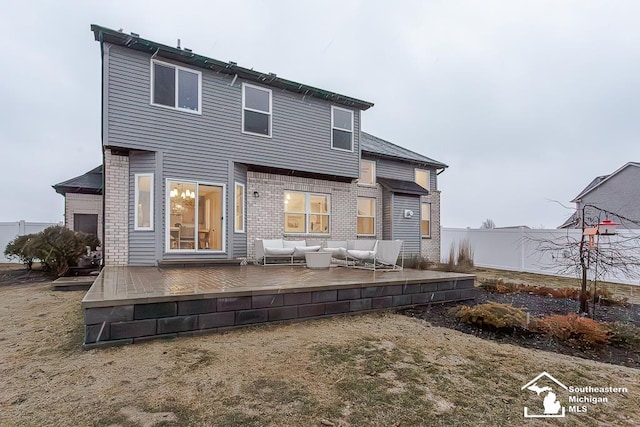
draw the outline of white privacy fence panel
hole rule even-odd
[[[34,222],[28,222],[21,220],[22,221],[10,222],[0,222],[0,263],[15,262],[19,262],[19,260],[10,260],[5,258],[4,253],[7,244],[16,237],[22,235],[36,233],[41,231],[50,226],[59,225],[56,223]]]
[[[481,267],[545,274],[558,275],[569,277],[577,277],[576,273],[561,273],[559,263],[553,256],[563,256],[562,252],[556,253],[540,250],[541,242],[568,240],[579,241],[581,236],[581,230],[535,229],[476,229],[442,228],[441,237],[441,250],[443,262],[447,260],[451,246],[458,248],[460,241],[468,241],[474,253],[474,265]],[[640,257],[640,230],[619,230],[617,236],[600,236],[600,246],[608,245],[633,238],[637,238],[637,243],[627,246],[634,246],[625,253],[635,257]],[[629,277],[619,273],[608,275],[601,279],[617,283],[640,285],[639,277]],[[640,269],[636,268],[636,272],[640,277]],[[590,279],[594,273],[590,270]]]

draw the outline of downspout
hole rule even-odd
[[[101,61],[101,134],[102,156],[103,167],[102,176],[102,225],[101,223],[102,231],[102,240],[101,270],[105,265],[105,251],[106,229],[105,225],[106,211],[105,195],[106,183],[105,153],[104,142],[104,71],[104,57],[103,34],[102,30],[99,31],[98,38],[100,43]]]

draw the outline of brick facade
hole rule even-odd
[[[105,265],[128,265],[128,217],[129,195],[129,157],[112,153],[110,149],[105,149],[104,173],[105,179],[104,198],[106,207],[105,216],[105,230],[104,251]]]
[[[94,214],[98,216],[97,221],[98,227],[97,232],[97,236],[101,243],[103,241],[102,232],[102,195],[91,194],[65,193],[65,226],[73,231],[74,227],[74,214]]]
[[[440,191],[436,190],[432,191],[430,195],[421,197],[421,202],[431,203],[431,238],[422,238],[421,245],[421,255],[432,262],[440,262],[441,223],[440,218]]]
[[[376,197],[376,236],[369,236],[365,238],[382,239],[382,190],[378,187],[367,187],[359,186],[355,183],[348,183],[254,172],[247,172],[247,255],[249,259],[253,259],[255,255],[255,239],[273,239],[284,238],[292,240],[299,239],[315,239],[323,241],[330,240],[348,240],[357,238],[357,197]],[[307,235],[284,233],[284,195],[285,191],[295,191],[330,194],[330,234],[311,234]],[[259,197],[253,196],[256,191]]]

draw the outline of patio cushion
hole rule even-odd
[[[286,248],[306,247],[307,246],[305,240],[295,241],[285,241],[287,240],[283,241],[283,247]]]
[[[270,240],[264,239],[263,241],[262,239],[262,244],[263,248],[283,248],[283,240],[281,239],[274,239]]]
[[[295,248],[285,248],[269,247],[265,247],[265,254],[270,255],[278,255],[289,256],[293,254],[295,250]]]
[[[347,249],[344,247],[328,247],[323,249],[323,250],[331,253],[332,257],[346,257],[347,253]]]
[[[365,260],[363,259],[373,259],[376,253],[375,251],[354,250],[353,250],[348,250],[348,255],[354,258]]]
[[[373,251],[375,247],[377,240],[367,239],[365,240],[352,240],[348,241],[348,249],[350,250],[369,251]]]
[[[293,254],[294,257],[300,257],[304,256],[305,253],[310,252],[316,252],[320,250],[321,246],[317,245],[319,246],[299,246],[295,247],[295,250]]]

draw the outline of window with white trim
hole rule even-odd
[[[152,60],[151,65],[151,104],[156,105],[163,106],[185,111],[199,113],[201,110],[201,72],[171,64],[162,62],[156,60]]]
[[[331,110],[332,115],[331,120],[332,125],[331,148],[346,151],[353,151],[353,111],[333,106],[332,105]]]
[[[376,185],[376,161],[364,160],[361,159],[360,164],[360,176],[358,180],[358,184],[365,185]]]
[[[425,238],[431,238],[431,229],[430,227],[431,223],[430,219],[431,219],[431,203],[421,203],[421,236]]]
[[[235,214],[234,231],[238,233],[245,233],[245,185],[241,183],[235,182]]]
[[[358,197],[357,202],[357,234],[370,236],[375,235],[376,202],[374,198]]]
[[[242,129],[243,133],[254,134],[264,136],[271,137],[272,121],[272,90],[263,88],[245,83],[242,86],[243,96],[243,106]]]
[[[415,169],[415,182],[422,187],[427,190],[430,190],[430,172],[429,170],[419,169]]]
[[[149,231],[153,230],[153,173],[136,173],[134,177],[134,230],[139,231]]]
[[[311,193],[288,191],[285,194],[284,204],[285,218],[285,233],[320,234],[328,234],[330,221],[330,196],[326,194]]]

